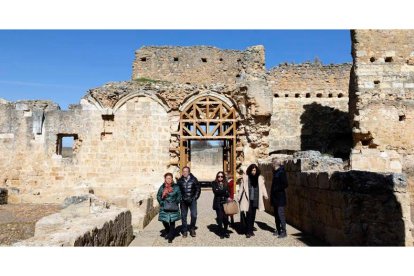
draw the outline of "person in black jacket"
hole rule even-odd
[[[227,232],[229,223],[228,216],[224,212],[223,204],[229,201],[230,195],[228,183],[223,171],[219,171],[216,176],[216,180],[212,182],[212,188],[214,195],[213,204],[213,208],[216,212],[217,216],[217,221],[219,228],[219,234],[221,239],[225,238],[223,237],[229,238],[229,233]],[[224,228],[222,227],[224,222]]]
[[[197,236],[195,231],[197,216],[197,201],[200,196],[201,192],[201,187],[197,179],[194,175],[190,173],[190,168],[186,166],[182,170],[182,175],[177,182],[177,183],[180,188],[182,196],[182,199],[180,204],[182,220],[182,236],[186,239],[188,230],[189,230],[192,237]],[[190,229],[188,229],[187,219],[188,209],[190,209],[190,213],[191,218]]]
[[[288,183],[286,173],[281,161],[277,160],[274,163],[274,170],[271,189],[271,204],[274,208],[276,230],[273,235],[278,235],[278,238],[285,238],[287,235],[286,229],[285,208],[287,202],[286,197],[285,189],[288,187]]]

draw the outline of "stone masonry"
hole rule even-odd
[[[352,153],[351,162],[354,169],[377,171],[399,172],[403,171],[413,175],[414,133],[414,31],[410,30],[357,30],[352,32],[352,53],[354,61],[351,80],[350,99],[350,112],[353,122],[354,149]]]
[[[288,202],[286,209],[286,216],[288,223],[309,234],[316,236],[332,245],[343,246],[412,246],[413,242],[410,203],[410,199],[407,189],[407,180],[404,174],[386,174],[358,171],[345,171],[336,165],[338,161],[317,157],[297,159],[287,161],[286,166],[289,186],[286,191]],[[268,191],[270,192],[272,164],[271,160],[264,160],[260,164]],[[268,212],[274,211],[267,201],[265,207]]]
[[[352,142],[351,131],[348,114],[348,101],[349,79],[351,64],[328,65],[324,66],[318,63],[307,63],[303,64],[282,64],[270,70],[267,76],[268,82],[273,95],[273,111],[271,120],[270,141],[269,152],[290,152],[302,150],[315,150],[335,156],[348,159]]]
[[[91,194],[90,196],[76,197],[82,201],[69,205],[59,212],[42,218],[36,224],[34,237],[28,239],[14,244],[14,246],[127,246],[133,240],[133,229],[131,223],[131,212],[126,209],[114,206],[110,206],[107,202],[100,200]]]
[[[208,96],[234,107],[237,114],[236,161],[238,177],[241,178],[241,168],[270,156],[285,156],[289,160],[296,151],[315,150],[326,156],[340,157],[347,162],[350,158],[352,170],[370,170],[371,174],[360,174],[353,171],[328,174],[296,170],[289,196],[295,209],[289,211],[294,224],[318,235],[334,244],[342,244],[340,236],[361,230],[365,236],[355,236],[361,244],[379,244],[381,239],[372,224],[387,223],[377,212],[392,216],[378,202],[386,202],[395,213],[390,221],[398,224],[403,236],[395,237],[393,233],[385,233],[394,244],[403,244],[407,233],[405,188],[406,182],[411,183],[414,175],[413,109],[414,73],[414,31],[396,30],[359,30],[351,32],[353,64],[323,65],[319,63],[282,64],[268,71],[265,68],[265,48],[260,45],[249,47],[243,51],[227,50],[204,46],[182,47],[144,47],[136,51],[131,80],[111,83],[88,90],[79,103],[71,105],[68,110],[61,110],[56,103],[41,100],[10,102],[0,98],[0,188],[7,189],[7,203],[62,203],[67,197],[93,194],[112,204],[131,210],[133,227],[145,227],[159,209],[153,195],[161,183],[165,172],[179,173],[179,120],[182,107],[190,105],[197,97]],[[326,220],[340,217],[331,228],[315,229],[309,218],[296,214],[304,209],[319,208],[323,201],[332,200],[331,196],[347,198],[334,215],[325,213],[330,203],[323,207]],[[363,207],[372,204],[372,216],[362,217],[357,214],[356,201]],[[377,187],[368,193],[353,184],[366,181]],[[389,172],[408,173],[408,180],[400,180]],[[350,190],[329,188],[339,181],[332,174],[339,175],[342,187]],[[322,202],[310,203],[308,195],[316,195]],[[350,220],[354,217],[367,222],[360,224]],[[68,149],[64,144],[65,138],[72,141]],[[324,186],[315,191],[311,184]]]

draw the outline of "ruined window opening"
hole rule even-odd
[[[299,92],[298,94],[297,92],[295,95],[295,98],[299,98],[300,96]]]
[[[323,97],[322,96],[322,93],[317,93],[316,97],[317,96],[319,98]]]
[[[279,97],[279,94],[277,94],[273,95],[277,98]]]
[[[372,62],[376,61],[376,58],[375,57],[371,57],[370,60],[370,62]]]
[[[207,58],[201,58],[202,62],[206,63],[207,62]]]
[[[238,74],[237,73],[236,78],[240,78],[240,76],[242,75]]]
[[[219,61],[222,62],[223,60],[223,58],[220,58]]]
[[[331,94],[330,92],[328,95],[329,98],[332,98],[333,96],[332,92]]]
[[[391,57],[386,57],[385,60],[385,62],[392,62],[393,60],[393,58]]]
[[[289,95],[287,94],[285,94],[285,97],[289,97]]]
[[[174,61],[178,61],[180,59],[178,57],[174,57]]]
[[[342,98],[343,96],[342,92],[341,94],[340,92],[338,95],[338,98]]]
[[[406,117],[405,115],[399,115],[399,121],[405,121]]]
[[[375,84],[379,84],[381,82],[379,80],[375,80],[374,83]]]
[[[146,62],[147,58],[145,57],[141,57],[143,58],[140,58],[141,63],[142,62]]]
[[[306,93],[306,98],[310,98],[310,93]]]
[[[72,158],[74,153],[74,146],[76,142],[78,139],[78,135],[76,134],[58,134],[57,137],[57,143],[56,154],[62,156],[62,158]]]

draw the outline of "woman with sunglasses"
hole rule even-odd
[[[230,195],[227,180],[223,171],[219,171],[216,176],[216,179],[212,183],[212,188],[214,195],[213,204],[213,208],[216,212],[217,216],[217,221],[219,229],[219,235],[222,240],[224,237],[229,238],[229,234],[227,231],[229,223],[228,217],[224,212],[223,204],[230,200]],[[224,223],[224,228],[222,227]]]

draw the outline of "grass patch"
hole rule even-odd
[[[158,83],[162,81],[158,80],[155,80],[147,78],[146,78],[140,77],[142,78],[137,78],[133,80],[137,82],[150,83]]]

